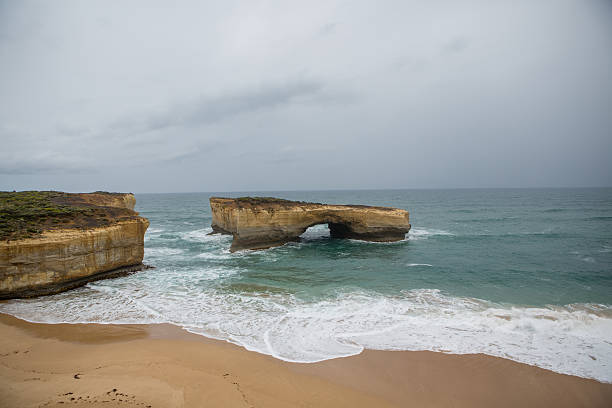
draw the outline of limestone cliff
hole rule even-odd
[[[409,215],[408,211],[396,208],[355,205],[335,205],[289,201],[272,198],[227,198],[211,197],[210,202],[212,213],[212,223],[213,233],[230,234],[234,237],[230,251],[245,249],[261,249],[281,245],[288,242],[299,240],[299,236],[309,227],[319,224],[328,224],[332,238],[348,238],[369,241],[397,241],[405,238],[405,234],[410,230]]]
[[[76,194],[77,197],[85,202],[98,206],[122,208],[134,210],[136,202],[134,195],[130,193],[117,193],[97,192],[92,193],[84,193]]]
[[[53,192],[24,192],[20,193],[0,193],[0,223],[4,222],[4,240],[0,240],[0,299],[35,296],[55,293],[82,285],[93,280],[112,277],[142,269],[142,262],[144,254],[144,235],[150,222],[133,211],[135,199],[132,194],[114,194],[109,193],[73,194]],[[13,222],[16,217],[20,222]]]

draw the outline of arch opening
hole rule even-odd
[[[308,227],[306,229],[299,237],[300,241],[304,242],[325,240],[331,238],[331,232],[327,223],[318,223],[320,224],[315,224]]]

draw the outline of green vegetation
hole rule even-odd
[[[294,201],[272,197],[240,197],[235,199],[236,201],[244,203],[256,204],[269,203],[274,203],[278,202],[283,203],[296,202]]]
[[[42,233],[43,230],[65,228],[93,227],[97,226],[108,225],[114,222],[111,209],[104,207],[99,207],[83,202],[79,199],[78,194],[74,194],[52,191],[25,191],[21,192],[0,192],[0,240],[15,240],[33,237]]]
[[[272,197],[240,197],[234,199],[236,204],[239,208],[246,207],[261,206],[265,206],[267,210],[273,210],[275,206],[284,207],[288,207],[305,204],[310,204],[304,202],[298,201],[294,201]]]
[[[300,201],[295,201],[272,197],[250,197],[245,197],[232,198],[239,208],[257,206],[263,206],[269,211],[273,211],[275,206],[286,208],[289,207],[310,204],[320,204]]]

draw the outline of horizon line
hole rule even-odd
[[[454,190],[551,190],[574,189],[612,189],[612,185],[608,186],[549,186],[527,187],[431,187],[415,187],[393,188],[335,188],[313,189],[281,189],[237,190],[179,191],[172,191],[154,192],[155,191],[128,192],[134,194],[188,194],[219,193],[256,193],[279,192],[328,192],[351,191],[431,191]],[[85,193],[89,191],[77,190],[66,190],[44,189],[35,190],[31,189],[15,190],[0,190],[0,192],[50,191],[73,193]],[[100,191],[107,192],[126,193],[121,191],[114,191],[97,189],[88,192],[91,193]]]
[[[254,193],[277,192],[323,192],[346,191],[396,191],[419,190],[431,191],[442,190],[535,190],[540,189],[544,190],[565,189],[612,189],[612,186],[548,186],[544,187],[446,187],[442,188],[434,187],[404,188],[340,188],[318,189],[280,189],[276,190],[272,189],[250,190],[232,190],[186,191],[162,192],[133,192],[133,194],[191,194],[214,193]]]

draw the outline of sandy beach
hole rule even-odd
[[[160,408],[413,408],[612,408],[612,0],[327,1],[216,1],[0,0],[0,408],[109,407]]]
[[[560,407],[606,407],[612,405],[612,385],[557,373],[504,359],[482,355],[450,355],[432,352],[366,351],[359,355],[311,364],[288,363],[226,343],[191,334],[171,325],[32,324],[7,315],[0,315],[0,407],[51,407],[68,405],[78,407],[318,407],[513,407],[517,406]]]

